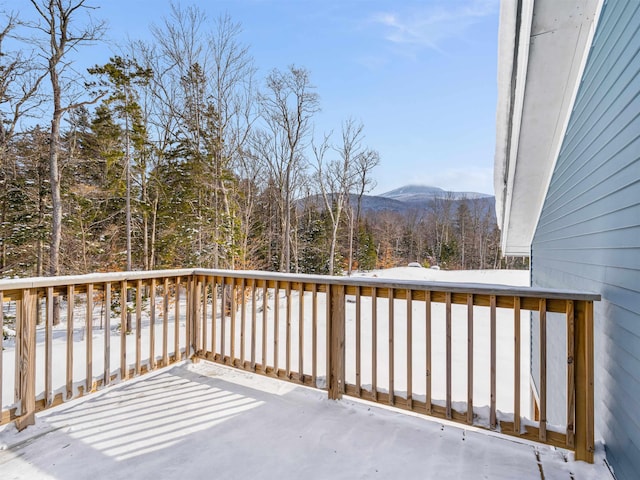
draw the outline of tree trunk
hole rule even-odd
[[[351,207],[349,217],[350,224],[349,229],[349,247],[348,270],[348,276],[352,276],[353,258],[353,254],[354,232],[354,219],[353,210]]]
[[[152,270],[155,268],[155,254],[156,236],[157,220],[158,210],[159,198],[160,197],[156,196],[153,206],[153,210],[151,231],[150,252],[150,260],[149,269]]]
[[[49,153],[49,168],[50,184],[52,200],[52,228],[50,248],[50,255],[49,272],[50,276],[58,276],[60,273],[60,248],[62,232],[62,206],[59,161],[60,139],[60,125],[63,112],[61,108],[61,90],[56,66],[57,60],[50,60],[50,76],[52,87],[54,106],[51,124],[50,146]],[[60,322],[60,301],[58,296],[55,295],[53,305],[53,325],[58,325]]]
[[[131,186],[130,163],[130,139],[129,128],[128,113],[125,117],[126,152],[125,155],[126,195],[126,257],[126,271],[132,271],[132,255],[131,232]],[[127,95],[125,95],[125,110],[127,107]]]
[[[49,162],[50,174],[50,184],[52,199],[52,228],[50,254],[49,275],[56,276],[60,274],[60,249],[62,229],[62,207],[60,177],[58,152],[59,152],[61,112],[59,108],[55,108],[53,116],[51,130]],[[54,82],[54,98],[57,97],[57,104],[59,104],[60,92]]]

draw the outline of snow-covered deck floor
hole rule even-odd
[[[280,381],[202,362],[169,367],[38,414],[37,425],[18,434],[12,424],[0,429],[0,469],[2,479],[116,479],[209,478],[314,479],[337,478],[502,479],[611,479],[601,451],[597,452],[595,465],[567,460],[570,454],[547,447],[514,442],[480,431],[474,431],[344,398],[340,401],[328,401],[325,392],[299,387]]]

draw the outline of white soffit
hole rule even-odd
[[[522,0],[519,5],[512,0],[503,0],[500,23],[498,84],[499,88],[497,115],[497,138],[495,162],[495,181],[497,217],[502,234],[502,250],[505,255],[529,256],[533,236],[568,120],[591,43],[597,14],[600,10],[601,0]]]

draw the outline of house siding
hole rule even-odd
[[[605,441],[608,458],[619,480],[640,479],[640,2],[610,1],[604,5],[567,129],[532,243],[532,282],[534,286],[585,290],[600,293],[603,301],[595,303],[595,412],[596,435]],[[566,415],[564,373],[555,370],[549,377],[549,423],[564,423]],[[556,352],[559,361],[566,351],[564,324],[555,317],[548,319],[547,352]],[[535,383],[539,373],[539,363],[534,356],[539,344],[538,323],[534,316],[532,323],[532,377]]]

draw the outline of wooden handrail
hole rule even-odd
[[[424,291],[425,287],[432,292],[446,292],[466,294],[470,293],[508,297],[535,298],[545,298],[549,300],[574,300],[599,301],[602,297],[598,294],[572,290],[537,288],[539,287],[518,287],[505,285],[450,282],[395,280],[367,277],[337,277],[302,274],[291,274],[257,271],[239,271],[204,269],[178,269],[170,270],[116,272],[50,277],[40,277],[0,280],[0,290],[8,294],[29,288],[66,287],[71,284],[81,288],[88,284],[127,282],[164,278],[189,277],[195,275],[210,277],[226,277],[230,279],[246,279],[252,282],[259,281],[268,281],[268,285],[272,286],[274,281],[295,283],[302,282],[307,290],[311,284],[322,285],[345,285],[348,294],[353,291],[355,286],[383,289],[391,288],[400,290],[402,296],[407,288]],[[84,287],[78,290],[84,292]]]

